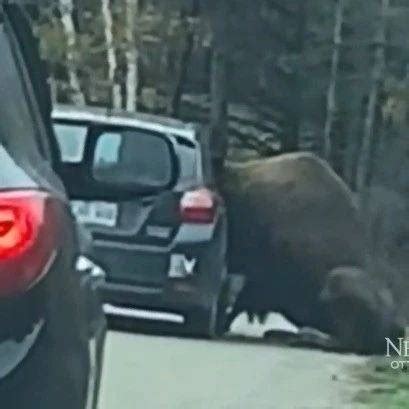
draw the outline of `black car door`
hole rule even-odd
[[[47,92],[45,80],[35,73],[39,59],[26,19],[17,6],[2,6],[0,2],[0,244],[0,368],[6,355],[1,352],[2,347],[9,348],[12,344],[14,349],[7,354],[9,360],[8,371],[0,375],[0,401],[2,406],[13,408],[53,409],[57,407],[69,409],[84,409],[87,397],[89,369],[88,324],[86,318],[86,306],[80,287],[80,278],[74,272],[78,249],[75,223],[70,213],[63,187],[54,173],[50,164],[51,155],[49,107],[38,103]]]

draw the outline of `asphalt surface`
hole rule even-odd
[[[351,400],[358,386],[349,371],[353,365],[366,362],[361,358],[313,350],[291,348],[269,344],[258,338],[244,338],[238,334],[256,337],[265,329],[258,326],[249,326],[242,317],[234,326],[235,336],[220,341],[206,341],[173,336],[146,335],[118,332],[111,332],[108,338],[100,409],[319,409],[358,408]]]

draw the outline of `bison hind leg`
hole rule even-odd
[[[256,317],[256,313],[253,311],[246,311],[246,316],[247,314],[248,321],[250,324],[254,324]]]
[[[246,310],[245,312],[247,316],[248,320],[248,321],[250,324],[254,324],[256,321],[256,319],[259,324],[265,324],[268,316],[269,311],[260,311],[250,310]]]
[[[266,324],[268,318],[269,312],[269,311],[264,310],[262,311],[258,311],[257,314],[258,322],[263,325]]]

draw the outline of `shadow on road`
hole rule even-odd
[[[313,330],[306,332],[297,332],[277,329],[268,331],[265,336],[235,333],[228,333],[223,337],[211,340],[192,336],[183,325],[161,322],[156,322],[141,320],[118,318],[109,318],[109,326],[111,331],[123,332],[137,335],[139,334],[151,336],[185,339],[194,339],[218,343],[227,343],[244,345],[256,345],[269,347],[273,346],[278,347],[288,347],[300,349],[315,350],[320,350],[324,352],[345,353],[346,351],[341,350],[327,335],[318,333]]]

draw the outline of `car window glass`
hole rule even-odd
[[[137,130],[121,130],[119,131],[105,132],[100,135],[97,142],[94,157],[94,176],[98,173],[98,180],[113,182],[146,183],[160,186],[169,182],[172,174],[172,159],[169,147],[167,143],[164,139],[153,134]]]
[[[88,131],[88,127],[84,125],[64,124],[55,123],[54,125],[55,133],[57,138],[61,153],[61,160],[66,163],[79,163],[82,161],[84,154],[86,139]]]
[[[7,9],[8,22],[12,28],[15,36],[16,44],[18,43],[17,62],[21,71],[21,76],[24,81],[26,93],[29,103],[31,114],[37,124],[38,128],[36,134],[38,147],[41,155],[48,161],[52,162],[55,157],[53,136],[51,128],[50,117],[52,101],[49,86],[47,82],[48,76],[46,65],[40,56],[39,50],[37,46],[38,43],[30,27],[30,22],[27,14],[15,5],[9,5]]]
[[[117,133],[111,133],[107,132],[102,135],[97,145],[95,156],[95,163],[102,163],[113,164],[119,161],[119,157],[120,153],[119,150],[121,146],[121,135]]]
[[[180,171],[179,183],[183,184],[187,183],[191,183],[197,180],[197,156],[196,149],[189,146],[178,145],[178,151]]]
[[[42,160],[36,140],[36,132],[38,132],[38,128],[31,114],[28,99],[24,89],[22,78],[11,49],[9,39],[5,29],[4,24],[0,24],[0,52],[1,58],[0,63],[1,67],[0,72],[0,141],[16,158],[23,157],[32,161],[32,162]]]

